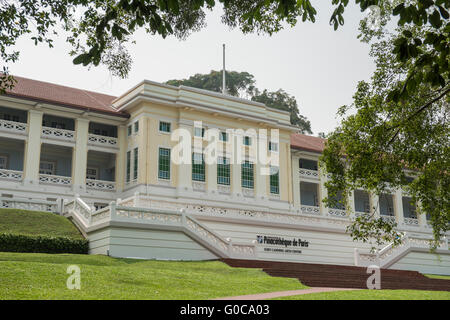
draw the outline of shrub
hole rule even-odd
[[[88,240],[82,239],[82,240],[63,237],[36,236],[17,234],[0,233],[0,251],[9,252],[20,252],[43,253],[64,253],[83,254],[87,254],[89,249]]]

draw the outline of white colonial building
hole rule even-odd
[[[378,197],[361,190],[355,190],[350,199],[351,208],[327,208],[322,201],[327,193],[324,183],[327,178],[320,169],[318,159],[324,147],[324,139],[298,134],[291,125],[289,113],[246,100],[188,87],[175,87],[149,81],[144,81],[118,97],[17,77],[18,82],[13,90],[0,97],[0,206],[60,212],[69,217],[90,240],[91,253],[123,257],[189,260],[213,259],[224,257],[346,265],[366,265],[376,263],[383,267],[418,271],[439,274],[450,274],[450,256],[446,237],[434,254],[430,253],[428,241],[433,237],[425,215],[417,215],[410,198],[400,189]],[[382,217],[396,222],[400,231],[404,232],[403,245],[394,248],[388,244],[371,254],[369,244],[354,242],[346,232],[346,227],[354,216],[373,210]],[[178,143],[172,136],[179,128],[189,133],[191,163],[176,164],[170,158]],[[278,137],[268,143],[266,153],[279,159],[275,167],[258,161],[260,154],[256,151],[262,132],[267,132],[269,141],[276,129]],[[211,131],[219,132],[216,136],[220,150],[215,163],[205,162]],[[234,130],[244,130],[240,145],[233,146]],[[242,164],[232,160],[239,149],[244,159]],[[272,174],[263,175],[261,169],[270,168]]]

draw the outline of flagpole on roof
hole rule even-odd
[[[223,44],[223,77],[222,92],[225,96],[226,93],[226,77],[225,60],[225,44]]]

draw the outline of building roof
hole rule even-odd
[[[126,113],[118,112],[112,105],[112,101],[117,97],[99,93],[50,83],[16,76],[13,77],[17,80],[12,90],[7,90],[6,95],[9,96],[27,99],[47,103],[51,103],[73,108],[84,109],[94,112],[107,113],[122,116],[126,116]]]
[[[100,93],[50,83],[17,76],[14,76],[17,82],[12,90],[7,90],[6,96],[10,96],[27,99],[40,102],[57,104],[67,107],[71,107],[81,109],[85,109],[88,111],[105,113],[120,116],[129,116],[126,112],[117,111],[111,104],[117,97]],[[295,133],[291,135],[291,147],[295,149],[319,153],[323,152],[326,139]]]
[[[295,134],[291,134],[291,148],[313,152],[320,153],[322,153],[325,147],[325,145],[326,139],[321,138],[319,137],[309,136],[304,134],[300,134],[294,133]]]

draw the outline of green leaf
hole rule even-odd
[[[436,29],[441,27],[442,23],[439,12],[436,9],[429,17],[430,24]]]
[[[73,59],[73,63],[76,65],[81,64],[87,64],[86,62],[90,61],[89,60],[89,54],[85,53],[78,55],[77,57]]]

